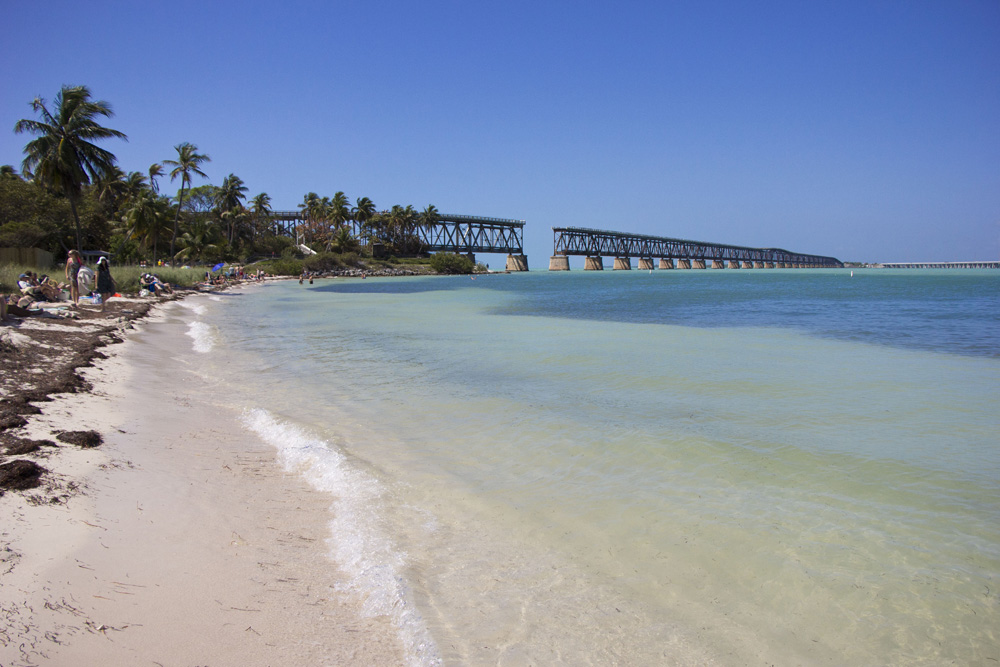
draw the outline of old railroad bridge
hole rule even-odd
[[[705,269],[710,265],[714,268],[786,268],[843,267],[843,263],[832,257],[796,253],[776,248],[754,248],[583,228],[565,227],[554,229],[554,253],[550,260],[550,270],[569,270],[569,255],[586,257],[584,270],[604,270],[603,257],[613,257],[615,270],[631,269],[631,258],[637,258],[639,270],[654,269],[654,258],[659,258],[659,269]]]
[[[416,226],[411,232],[427,251],[444,251],[467,255],[475,262],[475,252],[507,254],[506,269],[512,271],[528,271],[527,259],[523,252],[523,228],[526,221],[497,218],[449,214],[439,214],[436,223]],[[283,233],[294,237],[296,228],[307,221],[302,211],[273,211],[270,217],[277,233]],[[351,221],[349,225],[355,238],[362,238],[362,230],[356,221]]]
[[[585,270],[603,270],[603,257],[614,257],[613,269],[632,269],[631,258],[638,258],[638,269],[653,269],[654,258],[659,258],[658,269],[672,269],[738,268],[789,268],[844,267],[837,258],[797,253],[775,248],[754,248],[574,227],[554,228],[554,251],[549,264],[549,270],[569,270],[569,256],[585,256]],[[526,221],[465,215],[440,214],[436,223],[419,225],[412,232],[427,251],[443,251],[465,254],[474,260],[477,252],[507,254],[506,269],[510,271],[527,271],[528,265],[523,249],[523,228]],[[295,236],[298,226],[307,223],[302,211],[274,211],[270,216],[276,232]],[[362,238],[362,229],[352,220],[350,227],[355,238]]]

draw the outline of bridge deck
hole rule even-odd
[[[974,268],[1000,268],[1000,260],[996,261],[976,261],[954,262],[916,262],[894,263],[880,263],[875,266],[882,268],[951,268],[955,269]]]
[[[844,267],[837,258],[792,252],[778,248],[758,248],[694,241],[682,239],[573,227],[554,228],[554,254],[597,257],[608,256],[623,258],[635,257],[642,258],[691,259],[725,261],[756,262],[769,262],[798,265]]]
[[[526,222],[522,220],[455,214],[439,214],[435,224],[418,226],[412,231],[427,251],[446,251],[458,253],[503,253],[517,255],[523,254],[523,228]],[[271,219],[278,233],[294,235],[297,226],[307,222],[302,210],[288,211],[271,211]],[[356,221],[349,221],[348,225],[356,238],[361,238],[361,230]]]

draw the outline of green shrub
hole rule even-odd
[[[360,268],[364,266],[358,254],[354,252],[342,253],[325,253],[325,252],[305,258],[302,263],[304,269],[308,271],[320,273],[324,272],[333,271],[343,268]]]
[[[339,258],[335,255],[331,253],[320,253],[315,255],[311,255],[302,260],[302,269],[313,272],[321,272],[332,271],[340,266]]]
[[[272,275],[293,276],[298,276],[302,274],[303,270],[303,264],[301,260],[282,257],[281,259],[267,260],[260,262],[259,265],[265,272]]]
[[[440,252],[435,254],[430,258],[429,263],[432,269],[436,272],[442,274],[472,274],[476,265],[466,256],[445,252]]]
[[[294,242],[291,238],[284,236],[273,236],[263,235],[256,241],[256,251],[258,255],[266,256],[271,255],[276,256],[283,255],[285,249],[290,248],[294,246]]]
[[[361,258],[357,252],[345,252],[339,256],[341,262],[343,266],[351,268],[363,268],[364,264],[361,259]]]

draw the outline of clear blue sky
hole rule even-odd
[[[308,191],[370,197],[381,210],[395,204],[434,205],[443,212],[525,219],[525,248],[533,268],[545,267],[552,252],[552,226],[582,226],[752,246],[771,246],[859,261],[996,259],[1000,254],[1000,2],[996,0],[589,2],[454,1],[368,2],[27,2],[0,0],[0,34],[5,63],[0,74],[0,163],[19,167],[27,137],[11,131],[17,119],[34,117],[28,103],[39,94],[50,102],[63,84],[86,85],[117,112],[106,124],[127,133],[130,142],[105,141],[127,172],[176,155],[173,146],[189,141],[213,158],[206,171],[215,185],[231,172],[243,178],[252,193],[269,192],[275,208],[294,209]]]

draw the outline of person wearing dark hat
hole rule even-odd
[[[96,278],[97,290],[101,298],[101,311],[103,312],[109,299],[117,291],[116,284],[111,274],[107,258],[102,256],[98,259],[97,266],[97,274]]]

